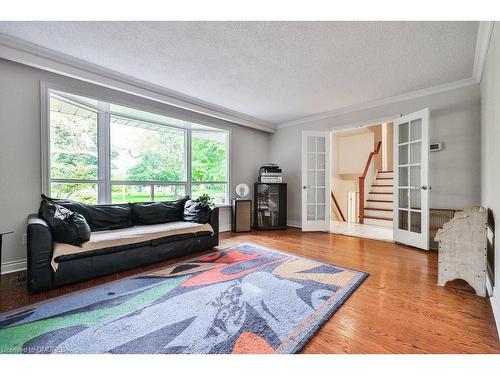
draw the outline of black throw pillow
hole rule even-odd
[[[189,200],[185,203],[183,215],[183,220],[186,221],[195,222],[204,224],[209,222],[210,218],[210,211],[211,211],[209,206],[198,201]]]
[[[92,205],[87,204],[67,199],[60,199],[50,198],[42,194],[42,199],[55,203],[81,215],[84,216],[92,231],[97,231],[117,229],[133,226],[132,211],[129,204]]]
[[[154,202],[132,203],[131,205],[133,218],[135,223],[141,225],[148,225],[165,223],[178,221],[182,221],[184,204],[190,198],[187,196],[175,201]]]
[[[55,203],[43,199],[39,211],[39,215],[49,224],[54,241],[79,246],[90,239],[91,231],[89,226],[84,217],[78,213],[70,211],[66,208]]]

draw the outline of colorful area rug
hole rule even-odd
[[[174,264],[170,266],[5,313],[0,315],[0,352],[7,353],[297,353],[355,290],[368,275],[363,272],[339,267],[246,243],[213,252],[207,255]]]

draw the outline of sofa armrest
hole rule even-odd
[[[214,231],[213,237],[214,241],[214,246],[218,246],[219,242],[219,208],[217,207],[211,210],[209,223],[212,227]]]
[[[35,214],[28,216],[27,231],[27,272],[28,288],[31,293],[51,287],[53,280],[53,271],[51,267],[51,262],[53,250],[53,243],[51,230],[47,222],[40,218]]]

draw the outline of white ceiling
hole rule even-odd
[[[278,124],[316,114],[472,77],[478,22],[0,22],[0,32],[168,89],[235,111],[266,121]]]

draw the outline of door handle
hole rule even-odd
[[[429,190],[429,191],[433,188],[429,185],[430,186],[425,185],[421,186],[421,189],[424,190],[428,190]]]
[[[302,188],[304,189],[307,189],[307,186],[305,185],[304,184]]]

